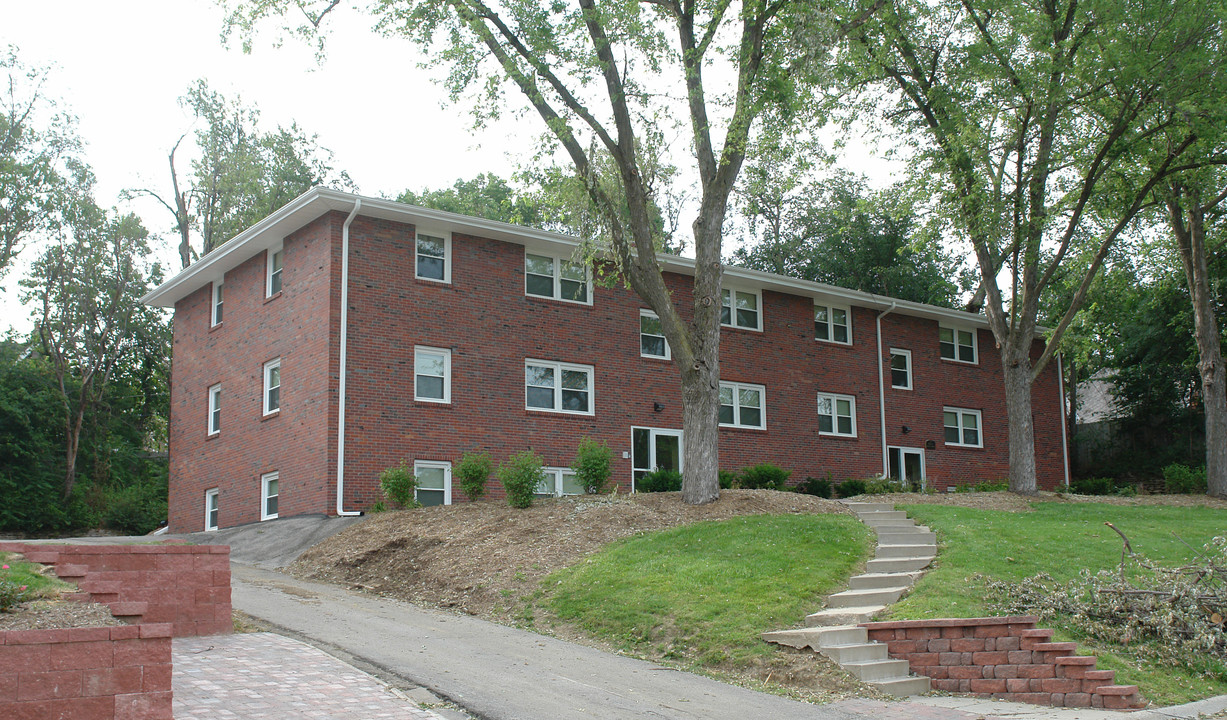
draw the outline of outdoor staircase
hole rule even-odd
[[[844,502],[864,523],[875,530],[878,542],[875,558],[868,561],[866,573],[850,578],[849,589],[829,596],[826,608],[806,617],[807,628],[767,632],[761,636],[766,641],[800,649],[808,648],[827,656],[863,681],[890,695],[904,696],[924,693],[930,691],[930,677],[911,676],[908,661],[889,659],[886,643],[868,641],[868,631],[857,624],[866,622],[907,593],[936,555],[936,536],[926,527],[917,524],[888,503]]]

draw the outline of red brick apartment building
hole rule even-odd
[[[308,513],[351,514],[379,501],[380,471],[407,460],[422,480],[417,497],[426,504],[462,501],[451,485],[451,467],[466,450],[484,449],[499,461],[530,447],[550,466],[548,492],[571,492],[570,463],[583,435],[606,441],[615,452],[614,480],[627,491],[644,471],[681,464],[683,442],[679,379],[654,316],[631,290],[594,286],[588,272],[570,261],[576,241],[560,234],[315,188],[223,245],[146,296],[145,303],[175,308],[170,430],[170,529],[178,533]],[[750,270],[727,267],[724,279],[726,314],[722,340],[720,467],[734,469],[767,461],[792,471],[792,478],[917,477],[934,490],[1008,475],[1007,429],[1000,358],[983,317]],[[1063,403],[1055,363],[1035,382],[1034,409],[1040,485],[1049,489],[1066,480]],[[689,307],[693,260],[661,256],[680,308]]]

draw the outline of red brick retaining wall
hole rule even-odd
[[[863,623],[870,640],[887,643],[890,657],[907,660],[914,673],[931,677],[933,689],[1046,705],[1073,707],[1098,707],[1121,710],[1141,707],[1145,704],[1134,685],[1114,685],[1114,670],[1097,670],[1095,657],[1075,655],[1076,643],[1051,642],[1052,630],[1035,628],[1037,618],[1032,616],[1009,617],[881,622]]]
[[[172,720],[171,626],[167,624],[141,624],[111,627],[0,632],[0,716],[9,720]]]
[[[54,566],[57,576],[76,584],[81,591],[76,598],[108,605],[115,616],[136,623],[170,623],[174,637],[229,633],[233,630],[230,585],[229,547],[212,545],[47,545],[0,541],[0,552],[19,552],[30,561]]]

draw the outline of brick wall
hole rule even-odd
[[[141,624],[115,627],[0,632],[0,716],[10,720],[47,720],[51,718],[70,718],[74,720],[172,720],[171,626],[167,624]]]
[[[31,562],[53,565],[57,576],[76,584],[81,591],[78,598],[108,605],[114,615],[132,622],[168,624],[176,637],[230,633],[233,627],[230,588],[229,546],[145,545],[49,545],[0,542],[0,551],[21,553]]]
[[[878,622],[863,623],[871,641],[887,643],[890,657],[908,661],[913,673],[930,677],[935,690],[970,693],[980,696],[1046,705],[1072,707],[1097,707],[1120,710],[1142,707],[1144,703],[1134,685],[1114,685],[1114,671],[1096,669],[1095,657],[1076,655],[1076,643],[1051,642],[1053,630],[1036,628],[1037,618],[1030,616],[1009,617]]]

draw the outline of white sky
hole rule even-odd
[[[0,45],[17,45],[20,59],[27,66],[53,66],[46,92],[78,117],[86,157],[97,178],[97,200],[105,206],[115,204],[124,188],[148,187],[170,194],[166,155],[180,135],[191,130],[191,117],[176,102],[194,80],[205,77],[212,89],[259,107],[264,130],[295,121],[334,153],[334,167],[347,171],[363,195],[394,195],[405,189],[440,188],[485,171],[508,177],[520,162],[526,162],[540,123],[509,120],[483,131],[474,131],[464,108],[445,106],[445,95],[431,80],[430,72],[417,68],[419,58],[409,41],[383,38],[370,30],[372,19],[350,6],[340,6],[326,19],[331,31],[326,61],[317,65],[311,48],[293,41],[275,49],[272,28],[260,35],[251,55],[223,47],[220,37],[224,13],[209,0],[40,0],[33,2],[3,1],[0,19]],[[160,256],[170,271],[178,268],[169,212],[150,199],[120,206],[139,214],[150,231],[165,238]],[[28,329],[27,312],[18,306],[16,282],[26,270],[21,261],[4,277],[0,325]],[[850,170],[885,174],[885,166],[859,152]],[[179,163],[181,175],[187,170],[186,158]]]

